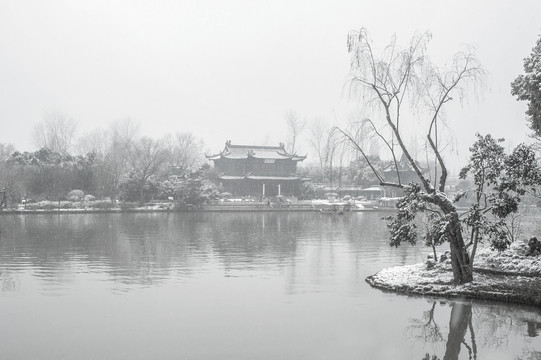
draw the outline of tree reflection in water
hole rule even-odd
[[[494,303],[481,304],[464,301],[450,302],[441,302],[439,308],[436,301],[429,301],[430,307],[425,311],[421,319],[412,319],[406,333],[410,339],[423,344],[423,349],[428,344],[433,344],[439,350],[426,352],[422,360],[449,360],[458,359],[462,351],[462,359],[470,359],[486,358],[488,354],[504,356],[497,358],[541,359],[541,353],[539,349],[539,341],[532,339],[540,336],[541,330],[541,312],[519,306],[511,308]],[[448,310],[447,304],[450,308],[448,327],[444,318]],[[446,340],[444,335],[447,327],[448,333]],[[445,351],[443,351],[443,343],[445,343]]]
[[[434,301],[430,310],[423,312],[423,319],[411,319],[410,322],[412,324],[408,329],[410,336],[419,340],[426,342],[435,343],[435,342],[444,341],[439,325],[436,322],[434,316],[436,306],[436,302]]]
[[[454,302],[451,305],[451,311],[449,323],[449,333],[447,339],[445,353],[442,360],[449,360],[458,359],[459,354],[463,345],[468,352],[469,359],[477,359],[477,347],[475,337],[475,333],[472,324],[472,303]],[[409,331],[413,338],[424,341],[426,343],[434,343],[444,341],[440,326],[436,323],[435,317],[436,301],[433,301],[430,309],[423,314],[423,319],[411,319],[412,325],[410,326]],[[421,360],[441,360],[437,355],[427,353]],[[465,339],[468,329],[470,334],[469,339]]]
[[[449,333],[445,351],[444,360],[458,359],[461,348],[462,343],[468,351],[470,359],[477,359],[477,348],[475,340],[475,335],[472,324],[472,308],[471,303],[462,303],[458,302],[452,304],[451,314],[449,324]],[[466,340],[465,336],[468,329],[470,330],[471,342],[469,346]]]

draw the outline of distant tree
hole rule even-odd
[[[160,169],[167,159],[167,154],[159,142],[147,137],[143,137],[132,143],[128,150],[128,161],[131,168],[131,178],[139,182],[140,201],[144,203],[144,192],[145,186],[150,177],[156,174]]]
[[[33,140],[35,145],[40,148],[47,148],[54,152],[62,154],[66,154],[70,153],[72,147],[77,126],[76,122],[71,118],[64,114],[58,111],[49,111],[44,113],[42,122],[35,125],[33,135]]]
[[[17,172],[17,169],[14,168],[11,163],[7,161],[10,157],[15,151],[15,148],[10,144],[0,144],[0,191],[5,189],[6,193],[7,206],[19,200],[21,192],[19,181],[20,177]],[[1,202],[4,199],[0,199]]]
[[[338,179],[340,181],[341,173],[341,163],[343,159],[344,151],[344,143],[340,137],[335,132],[331,131],[328,135],[326,140],[325,147],[325,162],[324,171],[325,175],[328,180],[331,187],[335,185]]]
[[[177,132],[174,136],[168,135],[161,141],[167,149],[170,155],[169,163],[173,166],[178,167],[183,167],[189,169],[197,169],[202,165],[205,159],[204,154],[204,142],[196,137],[191,132]]]
[[[300,119],[298,114],[294,110],[289,110],[284,116],[286,122],[288,133],[287,149],[290,153],[294,154],[296,150],[297,141],[299,136],[305,128],[306,122]]]
[[[147,178],[143,185],[140,179],[134,171],[130,171],[122,180],[119,184],[118,190],[121,196],[124,201],[136,201],[142,203],[149,201],[160,196],[159,182],[158,177],[154,175]]]
[[[368,186],[378,184],[379,180],[374,173],[370,168],[367,161],[363,158],[359,158],[351,162],[348,169],[350,174],[351,179],[351,183],[360,186]],[[382,161],[376,156],[368,156],[372,165],[377,171],[381,171],[386,164]]]
[[[108,131],[100,128],[97,128],[81,136],[77,139],[76,148],[76,153],[81,154],[85,154],[93,152],[101,154],[105,154],[108,150],[110,135]]]
[[[195,208],[199,207],[212,199],[218,198],[219,192],[215,185],[209,179],[207,173],[211,167],[207,164],[203,164],[200,168],[193,170],[182,167],[172,167],[168,170],[168,174],[160,180],[158,187],[159,197],[164,198],[172,197],[175,201],[176,209],[181,210]]]
[[[101,164],[100,188],[103,188],[103,192],[110,196],[114,203],[119,191],[119,186],[122,179],[127,179],[129,171],[129,151],[130,147],[135,140],[139,131],[139,124],[129,118],[125,118],[112,124],[108,131],[108,144],[106,152],[103,156]]]
[[[327,146],[326,146],[329,133],[331,131],[331,127],[327,123],[325,119],[321,118],[314,118],[309,124],[309,141],[310,145],[317,156],[321,170],[325,165],[326,154]]]
[[[78,189],[82,190],[86,193],[94,193],[93,182],[95,158],[95,153],[75,156],[68,154],[62,154],[52,151],[47,148],[43,148],[34,152],[14,152],[7,162],[12,170],[17,176],[18,191],[20,195],[27,195],[34,198],[53,200],[62,200],[65,195],[70,191],[74,189]]]
[[[439,214],[438,221],[443,234],[450,244],[452,269],[455,283],[464,283],[472,281],[471,260],[464,240],[458,211],[452,200],[445,193],[448,172],[443,157],[441,144],[442,116],[445,105],[455,98],[464,98],[469,87],[474,87],[482,82],[484,74],[477,60],[471,52],[460,52],[455,55],[452,65],[446,72],[430,64],[426,52],[426,48],[431,36],[427,32],[414,37],[405,49],[398,46],[395,39],[379,54],[364,28],[358,31],[351,32],[348,38],[348,50],[351,54],[350,73],[352,94],[360,94],[367,108],[373,109],[377,119],[383,119],[383,126],[371,121],[370,125],[393,161],[396,174],[396,181],[388,182],[370,160],[366,149],[357,141],[356,132],[357,125],[352,129],[337,128],[344,141],[352,145],[363,157],[382,185],[403,189],[405,196],[397,205],[398,211],[389,224],[391,246],[397,246],[404,242],[415,244],[418,236],[417,231],[416,216],[427,211]],[[412,149],[404,140],[408,118],[419,119],[420,116],[427,116],[424,122],[415,124],[415,128],[425,132],[429,150],[436,161],[434,182],[425,174],[419,164],[412,156]],[[418,183],[404,184],[400,176],[398,161],[401,155],[405,158],[417,176]],[[415,111],[407,115],[407,106],[412,104],[423,107],[423,111]]]
[[[299,198],[301,200],[311,200],[316,198],[316,190],[314,186],[311,182],[303,182],[301,186],[301,190]]]
[[[526,113],[530,128],[534,131],[534,135],[541,138],[541,36],[537,41],[530,55],[524,59],[524,74],[517,77],[511,84],[512,89],[511,93],[517,97],[517,100],[528,101],[528,109]]]
[[[4,161],[8,159],[15,151],[15,149],[13,145],[9,144],[4,144],[0,143],[0,161]]]

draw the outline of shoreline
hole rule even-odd
[[[456,285],[452,283],[452,271],[449,264],[439,264],[428,270],[425,264],[398,266],[384,269],[373,275],[369,276],[364,280],[371,286],[381,290],[400,294],[454,299],[459,298],[504,302],[541,307],[541,272],[514,272],[481,268],[474,268],[474,279],[471,283]]]
[[[513,244],[511,248],[501,253],[495,252],[485,249],[479,252],[474,269],[474,281],[466,284],[454,285],[452,281],[452,273],[450,262],[437,263],[429,268],[425,263],[397,266],[383,269],[375,274],[368,276],[365,280],[371,287],[384,291],[407,295],[435,297],[452,299],[461,298],[512,303],[541,307],[541,256],[535,257],[526,257],[526,244],[520,241]],[[318,208],[305,206],[275,207],[242,205],[214,206],[207,206],[198,209],[176,210],[166,207],[152,206],[122,209],[118,207],[106,209],[87,208],[41,209],[14,209],[0,210],[0,215],[34,215],[57,214],[107,214],[140,213],[216,212],[319,212]],[[364,208],[353,212],[386,212],[395,210],[384,208]]]
[[[148,207],[132,208],[125,209],[119,208],[100,209],[92,208],[71,208],[49,209],[4,209],[0,210],[0,215],[7,215],[56,214],[82,214],[105,213],[141,213],[164,212],[168,213],[197,212],[320,212],[318,208],[304,206],[276,207],[242,205],[220,206],[214,206],[210,205],[197,209],[175,210],[171,208]],[[380,208],[366,208],[353,210],[352,213],[359,212],[391,212],[396,209]]]

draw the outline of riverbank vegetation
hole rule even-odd
[[[4,206],[11,208],[24,204],[26,208],[37,207],[43,202],[56,203],[56,208],[76,208],[77,202],[98,200],[91,207],[116,207],[117,201],[125,205],[131,203],[143,204],[152,200],[156,201],[165,200],[175,203],[175,207],[198,206],[208,200],[217,196],[218,190],[209,179],[211,171],[209,166],[203,162],[203,157],[199,150],[198,140],[189,134],[177,134],[174,141],[170,136],[168,141],[158,141],[145,137],[138,137],[131,133],[131,122],[125,122],[120,125],[116,125],[103,140],[103,146],[97,146],[84,155],[73,155],[58,147],[53,140],[43,143],[58,148],[57,152],[45,146],[34,152],[21,152],[6,148],[0,160],[0,181],[5,191],[5,202]]]

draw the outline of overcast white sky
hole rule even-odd
[[[14,144],[19,150],[34,150],[30,133],[45,111],[53,109],[69,115],[79,122],[80,134],[128,116],[141,123],[143,134],[158,137],[166,133],[189,131],[202,138],[212,152],[220,150],[227,138],[236,143],[277,143],[286,139],[284,113],[291,108],[307,119],[317,116],[346,118],[349,109],[342,90],[348,71],[349,56],[346,50],[346,35],[351,30],[366,27],[377,44],[385,45],[394,32],[405,44],[416,31],[431,30],[433,37],[429,49],[432,60],[441,65],[464,44],[475,45],[480,60],[489,74],[489,87],[482,101],[449,113],[448,119],[464,153],[478,131],[508,138],[515,144],[522,141],[528,131],[524,121],[525,103],[519,103],[510,94],[510,83],[522,70],[522,59],[529,55],[541,30],[541,1],[473,1],[459,0],[369,1],[229,0],[195,1],[95,0],[91,1],[27,0],[0,0],[0,142]],[[309,150],[305,144],[299,150],[305,153]]]

